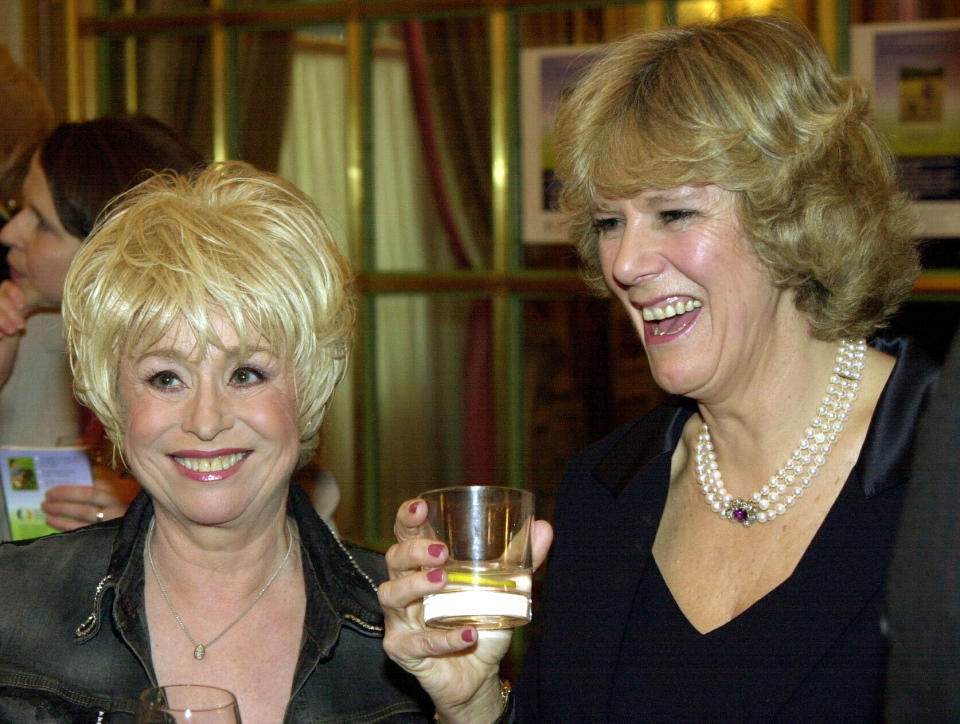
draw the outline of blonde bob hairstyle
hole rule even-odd
[[[77,398],[98,415],[117,450],[123,451],[123,410],[117,395],[121,358],[148,350],[177,324],[186,324],[197,340],[196,356],[201,358],[208,345],[223,348],[214,325],[216,314],[229,321],[239,336],[242,350],[265,344],[293,371],[297,397],[302,465],[317,448],[320,425],[330,398],[346,370],[355,314],[348,269],[328,228],[312,201],[287,181],[240,162],[213,164],[190,177],[169,173],[154,175],[117,199],[107,209],[69,267],[63,299],[63,319]]]
[[[809,320],[812,335],[821,340],[867,337],[880,328],[908,294],[919,271],[919,257],[906,198],[898,189],[893,156],[869,120],[869,96],[859,83],[836,75],[816,41],[802,25],[783,17],[740,17],[709,24],[675,27],[630,36],[611,44],[561,101],[556,128],[556,169],[562,184],[561,205],[592,285],[604,289],[593,217],[599,199],[633,198],[643,189],[712,183],[735,194],[742,229],[777,287],[793,290],[796,306]]]

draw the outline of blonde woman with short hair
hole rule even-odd
[[[65,330],[78,398],[97,413],[118,453],[144,488],[123,518],[18,545],[0,545],[0,580],[18,603],[0,607],[0,720],[97,721],[132,714],[140,691],[155,684],[189,683],[214,685],[234,692],[244,722],[427,721],[434,709],[413,678],[385,658],[380,641],[383,625],[375,588],[385,575],[383,556],[341,541],[319,518],[291,476],[315,451],[323,415],[348,363],[354,319],[351,274],[318,210],[304,194],[282,179],[240,163],[214,164],[190,177],[170,173],[154,176],[117,200],[76,255],[66,279],[63,301]]]

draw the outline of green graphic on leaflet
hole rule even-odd
[[[23,540],[58,532],[46,524],[46,518],[41,506],[47,489],[61,485],[92,485],[92,478],[87,451],[81,447],[57,447],[53,448],[0,448],[0,479],[2,483],[1,509],[11,540]]]

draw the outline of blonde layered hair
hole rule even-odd
[[[114,201],[73,260],[65,283],[63,317],[77,397],[97,414],[118,451],[123,447],[123,412],[117,394],[121,358],[149,349],[178,324],[185,323],[196,337],[198,358],[208,346],[222,347],[213,319],[220,314],[232,324],[244,348],[265,343],[293,372],[297,394],[302,465],[317,448],[320,425],[330,398],[346,371],[355,314],[349,271],[321,215],[309,198],[288,182],[241,162],[214,164],[190,177],[169,173],[155,175]]]
[[[782,17],[741,17],[710,24],[668,28],[627,37],[610,45],[561,102],[556,129],[556,168],[563,185],[560,202],[592,285],[604,288],[592,218],[598,198],[630,198],[647,188],[666,188],[689,184],[713,184],[735,193],[743,230],[776,286],[793,290],[797,308],[808,317],[813,336],[825,340],[865,337],[878,330],[907,296],[919,271],[919,257],[906,197],[898,190],[894,158],[869,119],[869,94],[854,80],[837,76],[816,41],[802,25]]]

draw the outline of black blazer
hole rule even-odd
[[[921,422],[911,488],[905,503],[890,576],[889,592],[892,645],[888,686],[888,711],[890,722],[960,721],[960,334],[956,334],[929,410]]]
[[[576,458],[561,487],[554,520],[556,537],[547,570],[539,636],[532,646],[516,689],[517,715],[520,721],[606,722],[612,698],[635,700],[638,720],[644,720],[644,692],[624,682],[616,689],[619,653],[641,575],[651,558],[651,548],[666,498],[671,456],[685,423],[696,407],[688,400],[674,399],[587,449]],[[745,645],[761,647],[773,641],[767,668],[743,671],[743,692],[764,691],[770,695],[750,717],[769,720],[850,714],[853,719],[880,716],[886,645],[880,629],[882,591],[908,473],[915,425],[937,376],[936,367],[913,345],[899,342],[877,344],[899,359],[877,406],[860,458],[831,513],[792,576],[791,589],[800,591],[805,613],[783,609],[791,634],[775,619],[769,630],[747,630]],[[715,664],[736,672],[742,664],[732,651],[729,659]],[[701,718],[724,717],[724,711],[704,711]],[[710,671],[704,671],[704,685],[710,686]]]

